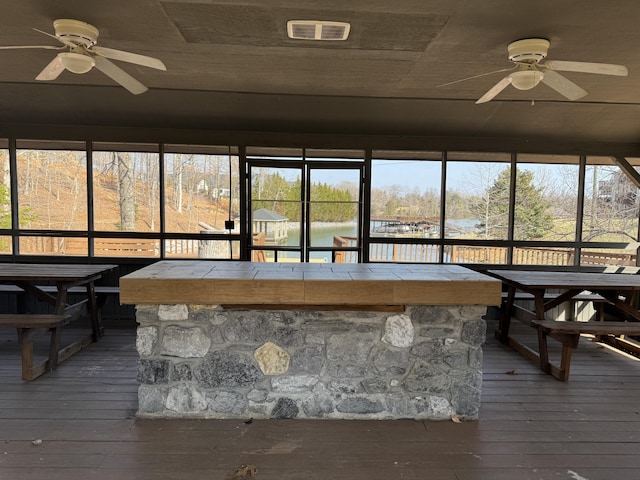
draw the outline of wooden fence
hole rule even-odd
[[[381,262],[435,263],[439,261],[440,246],[428,244],[411,244],[371,243],[370,248],[370,260]],[[166,239],[164,245],[166,258],[237,258],[237,252],[232,252],[229,240]],[[160,258],[160,239],[95,238],[94,243],[94,255],[101,257],[137,257]],[[87,256],[88,252],[88,239],[79,237],[43,237],[33,236],[20,238],[20,252],[26,254]],[[445,247],[444,253],[447,263],[507,264],[507,249],[502,247],[450,245]],[[513,250],[513,265],[548,265],[569,266],[574,264],[574,253],[573,249],[536,248],[517,248]],[[636,266],[636,255],[629,253],[618,253],[591,250],[581,252],[580,265],[621,266]],[[356,263],[358,259],[357,251],[339,250],[353,248],[357,245],[357,237],[347,236],[334,236],[333,247],[338,249],[335,254],[335,263]],[[265,250],[252,250],[252,261],[266,261]],[[265,245],[264,233],[254,234],[253,246]]]
[[[370,245],[370,260],[380,262],[388,261],[395,262],[437,263],[439,259],[439,246],[422,244],[405,244],[375,243]],[[450,245],[444,247],[444,254],[447,263],[506,264],[508,250],[504,247]],[[575,255],[573,249],[537,248],[522,248],[518,247],[513,249],[513,265],[559,265],[570,266],[574,264]],[[581,251],[580,265],[621,266],[636,266],[636,255],[629,253],[619,253],[596,251]],[[334,248],[354,248],[357,244],[357,237],[335,236],[333,244]],[[357,253],[353,251],[337,251],[335,263],[355,263],[357,259]]]

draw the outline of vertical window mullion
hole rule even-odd
[[[515,209],[517,190],[516,192],[517,174],[517,154],[511,153],[511,160],[510,182],[509,199],[509,208],[508,227],[507,238],[508,242],[507,253],[507,264],[512,266],[513,262],[514,241],[515,217]]]

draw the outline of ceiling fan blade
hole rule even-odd
[[[94,57],[94,59],[96,68],[115,81],[133,94],[137,95],[146,92],[148,88],[106,58],[99,56]]]
[[[53,46],[37,46],[33,45],[35,46],[0,46],[1,51],[2,50],[17,49],[47,49],[60,50],[66,48],[65,46],[61,46],[57,47]]]
[[[32,29],[37,32],[52,38],[62,43],[66,46],[72,47],[76,45],[72,42],[62,37],[57,37],[57,36],[47,32],[34,28]],[[58,48],[60,47],[55,47]]]
[[[63,66],[60,54],[58,54],[39,74],[36,78],[36,80],[43,81],[47,81],[54,80],[64,71],[65,67]]]
[[[437,86],[436,88],[447,86],[455,84],[469,80],[485,76],[493,74],[508,71],[513,70],[518,67],[516,65],[515,67],[502,69],[485,73],[457,80],[443,84]]]
[[[90,51],[96,54],[107,58],[127,62],[152,68],[160,70],[166,70],[166,66],[159,59],[124,51],[117,50],[109,48],[95,46]]]
[[[542,82],[570,100],[576,100],[585,96],[587,92],[576,84],[572,82],[565,77],[552,70],[546,70],[542,79]]]
[[[495,85],[480,98],[474,103],[479,104],[488,102],[491,100],[509,85],[511,84],[511,78],[509,74]]]
[[[622,65],[601,63],[581,62],[552,60],[545,63],[544,66],[553,70],[562,71],[567,71],[588,73],[608,75],[624,76],[628,76],[628,70],[626,66]]]

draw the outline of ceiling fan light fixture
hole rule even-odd
[[[59,53],[62,65],[69,71],[76,74],[82,74],[86,73],[92,69],[95,65],[95,61],[89,56],[82,54],[75,53],[71,52]]]
[[[511,83],[516,89],[521,90],[529,90],[533,88],[538,85],[544,76],[543,72],[536,70],[525,70],[521,71],[514,72],[510,75]]]
[[[70,19],[56,19],[53,23],[56,37],[78,44],[83,45],[88,48],[96,44],[99,33],[98,29],[92,25],[81,21]]]
[[[343,41],[347,40],[350,30],[350,24],[346,22],[311,20],[291,20],[287,22],[287,33],[289,38],[301,40]]]

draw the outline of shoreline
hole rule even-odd
[[[345,222],[313,222],[312,224],[313,228],[321,228],[323,229],[348,227],[357,226],[357,222],[353,221],[349,221]],[[300,222],[288,222],[288,226],[287,230],[300,230]]]

